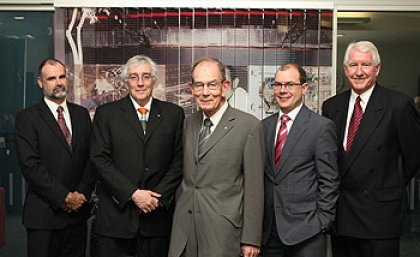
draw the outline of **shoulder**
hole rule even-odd
[[[120,109],[124,104],[125,101],[130,100],[125,97],[125,98],[111,102],[106,103],[97,107],[95,113],[109,112],[113,112]]]
[[[183,108],[171,102],[159,100],[159,99],[154,98],[153,101],[153,103],[159,106],[162,110],[176,113],[183,113]],[[153,104],[152,105],[153,107]]]
[[[230,106],[227,110],[228,113],[228,111],[232,113],[236,119],[244,124],[256,124],[260,122],[260,120],[253,115],[249,113],[243,111]]]

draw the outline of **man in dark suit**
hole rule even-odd
[[[333,122],[316,114],[303,105],[303,97],[308,89],[305,71],[298,64],[285,64],[277,70],[273,87],[276,101],[280,109],[278,114],[274,114],[263,121],[266,151],[264,179],[265,196],[263,238],[262,257],[326,257],[326,237],[325,232],[333,222],[335,214],[335,206],[338,194],[337,141]]]
[[[191,87],[193,95],[200,111],[193,114],[186,120],[184,136],[184,176],[180,189],[180,194],[176,207],[170,246],[169,257],[206,257],[210,256],[225,257],[241,256],[254,257],[258,256],[261,239],[263,200],[263,138],[261,125],[257,119],[251,115],[230,107],[226,100],[226,95],[230,87],[230,82],[226,75],[226,68],[219,60],[212,58],[206,58],[196,61],[192,69],[192,80]]]
[[[344,70],[351,85],[351,89],[328,100],[323,104],[323,115],[334,121],[337,128],[337,136],[339,140],[339,169],[341,178],[340,195],[338,201],[335,228],[336,232],[332,239],[333,257],[394,257],[399,256],[399,238],[401,234],[403,217],[405,207],[406,185],[419,169],[420,163],[420,131],[419,116],[414,105],[413,99],[401,93],[384,88],[376,82],[381,66],[380,57],[377,49],[371,42],[365,41],[349,44],[344,59]]]
[[[157,64],[147,56],[139,55],[129,59],[123,68],[122,75],[127,84],[129,95],[121,100],[103,105],[97,108],[94,120],[93,133],[93,139],[91,147],[91,158],[97,170],[97,176],[100,182],[99,203],[97,213],[97,228],[99,253],[100,257],[130,256],[153,257],[166,257],[168,253],[169,239],[174,207],[174,193],[182,178],[182,132],[184,117],[183,109],[171,103],[161,101],[152,97],[152,92],[157,80]]]
[[[18,113],[16,120],[16,142],[19,164],[23,175],[28,185],[23,216],[23,222],[27,230],[28,257],[46,257],[50,256],[65,257],[84,257],[87,231],[86,221],[90,213],[86,202],[90,195],[93,187],[94,179],[89,158],[89,138],[91,127],[90,117],[86,109],[66,101],[67,84],[65,67],[60,61],[53,59],[46,59],[40,65],[38,71],[38,84],[44,93],[44,98],[41,102]]]

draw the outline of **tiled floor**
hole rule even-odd
[[[21,216],[6,216],[7,224],[7,228],[6,226],[7,236],[7,241],[5,246],[0,249],[0,257],[26,257],[26,248],[25,244],[26,238],[25,231],[21,223]],[[420,211],[416,210],[408,213],[405,225],[405,233],[401,240],[401,257],[420,257]]]

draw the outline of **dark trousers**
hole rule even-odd
[[[27,229],[27,245],[28,257],[85,257],[87,227],[85,222],[84,224],[68,225],[66,228],[58,230],[47,230]]]
[[[300,243],[293,245],[286,245],[282,243],[278,235],[276,227],[274,221],[273,224],[270,236],[266,244],[262,248],[261,252],[260,257],[326,257],[326,235],[321,232],[306,240]]]
[[[130,239],[116,238],[106,237],[98,235],[97,237],[98,243],[98,249],[99,257],[167,257],[169,248],[169,237],[145,237],[140,235],[136,238]]]
[[[400,238],[380,239],[362,239],[350,237],[342,236],[331,236],[332,249],[333,257],[400,257],[399,250]]]

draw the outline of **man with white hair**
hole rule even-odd
[[[380,56],[375,45],[367,41],[361,41],[349,44],[344,59],[344,71],[351,85],[351,89],[328,100],[323,105],[323,115],[335,121],[339,143],[338,157],[341,182],[335,224],[335,232],[332,237],[333,257],[394,257],[399,256],[399,238],[402,232],[402,224],[405,206],[406,185],[419,169],[420,165],[420,153],[418,149],[420,142],[420,125],[419,118],[413,99],[405,94],[382,87],[376,82],[381,68]]]

